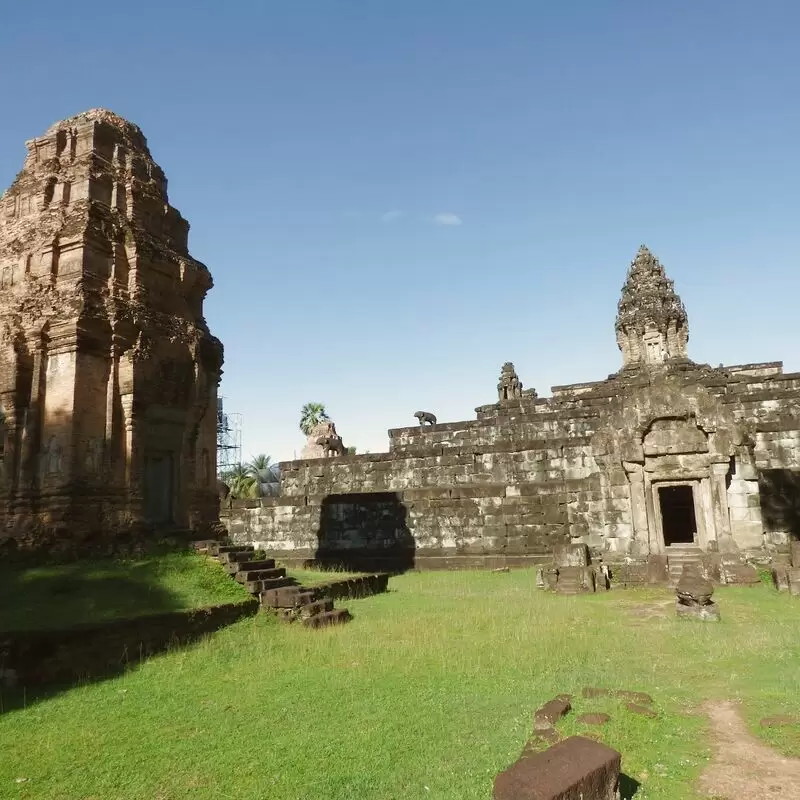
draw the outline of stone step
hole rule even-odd
[[[208,539],[203,540],[196,540],[191,542],[191,546],[196,552],[205,554],[211,552],[214,546],[219,544],[218,540]]]
[[[227,553],[240,551],[242,552],[246,551],[253,552],[255,548],[250,545],[242,545],[230,544],[228,545],[221,545],[216,548],[216,555],[222,555]]]
[[[263,590],[260,598],[262,606],[273,608],[292,608],[312,602],[316,599],[314,593],[296,585],[292,586],[275,587]],[[278,580],[292,580],[290,579],[275,579]]]
[[[338,624],[344,624],[352,619],[350,612],[346,609],[335,609],[337,610],[328,611],[314,615],[303,620],[303,625],[310,628],[318,628]]]
[[[255,560],[235,562],[231,562],[224,565],[229,574],[233,574],[237,572],[245,572],[259,570],[275,569],[275,559],[264,559],[262,560]]]
[[[241,583],[266,580],[276,578],[281,578],[286,576],[286,570],[283,568],[265,568],[267,569],[245,570],[240,570],[235,575],[235,580]]]
[[[246,560],[254,560],[255,554],[253,550],[241,551],[238,550],[220,554],[217,558],[225,565],[234,565]]]
[[[296,580],[290,577],[278,577],[274,578],[248,581],[243,584],[247,591],[255,595],[268,591],[286,588],[299,589]]]
[[[329,612],[334,610],[334,601],[330,598],[322,598],[298,607],[297,612],[300,618],[303,619],[319,614]]]

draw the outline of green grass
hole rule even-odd
[[[219,565],[205,557],[189,552],[128,560],[100,560],[28,568],[0,567],[0,631],[55,629],[86,622],[99,622],[121,617],[132,617],[242,600],[248,597],[244,589],[230,578]]]
[[[574,712],[562,725],[564,732],[578,732],[577,714],[591,710],[607,711],[613,720],[601,730],[605,741],[623,752],[623,771],[642,783],[635,800],[691,800],[694,780],[710,755],[705,718],[692,712],[707,698],[740,698],[751,727],[765,714],[800,713],[800,603],[763,587],[719,589],[722,623],[704,624],[676,620],[668,590],[616,591],[591,596],[562,597],[535,591],[532,570],[501,574],[487,572],[415,573],[390,579],[390,593],[346,603],[355,619],[344,627],[314,631],[283,625],[264,615],[244,620],[189,648],[149,660],[123,676],[67,691],[0,715],[0,797],[55,800],[235,798],[414,800],[490,800],[493,777],[516,759],[532,729],[532,710],[560,692],[575,694]],[[581,700],[583,686],[604,686],[650,692],[660,716],[656,721],[630,715],[615,699]],[[770,730],[771,742],[786,754],[800,755],[800,742],[790,731]],[[664,615],[644,619],[640,607],[667,601]]]
[[[359,576],[366,573],[353,572],[349,572],[341,570],[327,570],[297,569],[288,568],[287,575],[294,578],[300,583],[307,586]]]

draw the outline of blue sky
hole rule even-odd
[[[474,406],[494,401],[500,365],[512,359],[524,384],[546,394],[551,385],[603,378],[621,365],[612,326],[627,266],[642,242],[660,257],[688,308],[691,357],[712,364],[784,359],[787,370],[798,370],[800,270],[800,47],[800,5],[793,1],[613,2],[448,2],[442,0],[214,3],[206,11],[189,2],[43,2],[1,4],[0,47],[5,68],[0,100],[0,186],[7,187],[24,161],[24,140],[41,134],[52,122],[95,106],[108,107],[140,125],[169,180],[170,200],[191,223],[190,248],[211,270],[216,283],[207,300],[207,320],[227,349],[221,390],[229,410],[243,413],[243,457],[262,452],[283,460],[300,451],[299,408],[308,400],[324,401],[346,443],[375,452],[388,448],[387,429],[415,423],[413,411],[430,409],[443,421],[474,418]]]

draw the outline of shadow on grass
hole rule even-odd
[[[621,772],[619,782],[620,800],[631,800],[637,793],[641,785],[637,780]]]
[[[222,571],[208,568],[202,561],[177,555],[134,561],[107,560],[24,568],[0,568],[0,711],[21,708],[75,686],[117,676],[141,663],[144,658],[187,645],[257,610],[257,603]]]

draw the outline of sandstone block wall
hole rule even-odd
[[[783,375],[775,364],[715,369],[695,367],[666,377],[615,376],[604,382],[555,388],[552,398],[527,397],[477,408],[477,420],[389,430],[388,453],[282,463],[279,497],[235,503],[222,516],[235,540],[252,542],[288,560],[338,560],[356,567],[358,559],[407,561],[410,547],[419,567],[536,562],[545,559],[556,545],[580,541],[612,559],[653,552],[644,492],[652,480],[695,478],[701,511],[707,515],[705,536],[723,549],[757,550],[766,544],[778,546],[800,532],[786,508],[789,495],[797,490],[791,478],[800,467],[800,375]]]

